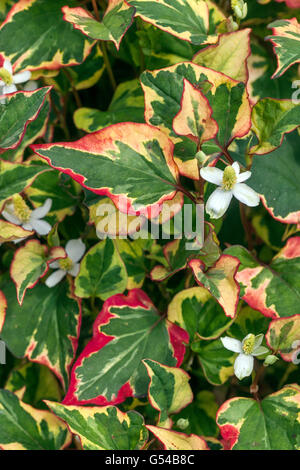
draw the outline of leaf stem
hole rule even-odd
[[[110,82],[114,91],[116,90],[117,85],[113,72],[109,59],[106,45],[104,41],[103,40],[100,44],[100,47],[102,52],[105,65],[109,76]]]
[[[249,223],[248,219],[246,215],[245,208],[244,204],[243,204],[240,202],[239,204],[241,221],[243,226],[246,237],[248,247],[251,252],[253,249],[253,244],[251,234],[251,227]]]

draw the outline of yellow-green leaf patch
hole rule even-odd
[[[148,391],[149,404],[159,411],[159,422],[161,427],[164,427],[164,425],[168,420],[169,415],[180,412],[178,411],[187,406],[193,399],[193,394],[189,382],[190,377],[184,370],[174,367],[169,367],[152,360],[144,359],[143,362],[147,370],[150,380]]]
[[[36,409],[29,405],[19,400],[18,397],[8,390],[0,390],[0,448],[4,450],[59,450],[69,445],[71,441],[71,435],[66,426],[61,420],[48,411]]]
[[[280,354],[284,360],[288,361],[292,361],[296,348],[294,343],[300,341],[300,314],[285,318],[275,319],[270,323],[266,338],[269,347],[276,351],[280,352]]]
[[[144,420],[142,416],[135,411],[130,411],[125,413],[113,406],[90,407],[65,405],[51,401],[46,401],[46,403],[53,412],[61,419],[66,422],[71,432],[79,436],[84,451],[85,450],[139,450],[145,445],[148,435],[146,428],[144,426]]]
[[[181,450],[209,450],[209,449],[204,439],[201,437],[193,434],[189,435],[175,431],[151,425],[146,425],[147,429],[151,431],[154,435],[163,445],[165,450]]]
[[[277,68],[272,77],[273,78],[279,77],[290,67],[294,64],[300,62],[300,25],[295,17],[291,19],[284,19],[276,21],[268,25],[272,30],[272,35],[266,39],[270,39],[274,47],[274,51],[277,58]]]
[[[119,49],[121,40],[133,21],[134,9],[128,5],[122,0],[109,0],[107,9],[101,22],[97,21],[88,11],[80,7],[72,8],[65,6],[62,9],[64,16],[64,20],[72,24],[75,28],[94,40],[112,41],[115,45],[117,49]]]
[[[300,398],[300,390],[295,386],[286,386],[281,390],[266,397],[260,402],[250,398],[233,398],[225,402],[218,411],[217,421],[222,437],[230,449],[239,450],[299,450],[300,446],[299,438],[300,428],[299,416]]]
[[[12,7],[0,29],[0,52],[8,58],[14,65],[15,70],[19,70],[29,68],[32,70],[45,68],[46,69],[56,69],[62,66],[79,64],[83,62],[88,55],[94,43],[92,40],[84,36],[79,32],[74,30],[71,24],[64,21],[61,9],[66,4],[65,0],[55,0],[55,2],[47,0],[20,0]],[[73,0],[68,0],[68,6],[76,6],[77,2]]]
[[[64,249],[60,247],[54,247],[48,252],[47,246],[40,244],[39,240],[29,240],[27,243],[16,251],[10,269],[10,275],[16,286],[18,302],[19,302],[21,306],[27,289],[29,288],[33,288],[36,284],[47,272],[49,268],[49,263],[60,258],[65,258],[66,254]]]
[[[123,262],[111,239],[109,238],[96,244],[86,253],[81,262],[80,266],[80,270],[75,280],[75,294],[81,298],[98,297],[105,300],[113,295],[124,292],[127,285],[127,273]]]

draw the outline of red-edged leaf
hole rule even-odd
[[[97,194],[109,196],[120,210],[135,215],[137,211],[144,214],[154,216],[160,212],[160,205],[163,201],[172,199],[176,194],[176,186],[178,179],[178,169],[173,159],[173,143],[163,132],[147,124],[127,123],[126,122],[113,125],[82,138],[75,142],[70,142],[36,145],[31,146],[33,150],[53,167],[69,175],[83,186]]]
[[[214,265],[206,271],[204,271],[205,266],[202,260],[194,259],[189,262],[189,266],[192,268],[197,283],[209,291],[215,298],[224,310],[226,316],[233,318],[235,316],[239,299],[239,293],[240,289],[236,277],[240,262],[236,257],[228,255],[221,255]]]
[[[169,322],[161,316],[145,293],[139,289],[132,289],[127,296],[118,294],[106,300],[101,311],[96,319],[93,329],[93,337],[78,358],[72,370],[70,386],[64,401],[65,404],[94,404],[103,405],[120,403],[130,396],[143,396],[147,394],[149,380],[142,360],[148,358],[162,363],[169,366],[179,366],[183,359],[185,351],[184,343],[188,343],[188,335],[186,331]]]

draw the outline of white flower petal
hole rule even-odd
[[[253,356],[258,356],[268,353],[269,351],[266,347],[262,346],[260,346],[256,348],[252,353]]]
[[[241,183],[245,181],[250,178],[252,173],[250,172],[252,171],[248,171],[244,172],[240,174],[239,175],[237,179],[237,183]]]
[[[13,74],[13,71],[11,62],[7,59],[3,62],[5,63],[3,65],[4,69],[5,69],[11,74]]]
[[[34,230],[40,235],[44,235],[48,234],[51,230],[51,225],[47,222],[43,220],[31,218],[30,221],[31,224]]]
[[[31,217],[35,219],[40,219],[46,216],[50,210],[52,205],[52,199],[48,198],[47,198],[43,205],[33,210],[31,214]]]
[[[232,167],[235,171],[237,177],[239,177],[240,172],[240,168],[238,162],[234,162],[232,165]]]
[[[13,80],[14,84],[18,84],[26,82],[31,79],[31,72],[29,71],[25,71],[18,73],[13,76]]]
[[[2,212],[2,216],[7,220],[12,223],[16,225],[21,225],[21,220],[10,211],[4,209]]]
[[[223,216],[230,204],[232,197],[232,191],[226,191],[221,188],[217,188],[210,196],[206,204],[206,211],[210,216],[212,218],[217,219]]]
[[[32,224],[31,226],[31,223],[27,222],[23,224],[22,223],[22,227],[26,230],[31,231],[33,230]]]
[[[17,91],[17,87],[13,84],[14,85],[8,85],[3,87],[2,92],[5,95],[16,92]]]
[[[264,334],[258,334],[260,335],[256,335],[255,338],[254,351],[261,345],[264,338]]]
[[[13,241],[14,244],[17,244],[27,239],[25,238],[27,237],[23,238],[22,238],[14,240]]]
[[[241,202],[251,207],[253,207],[259,205],[260,199],[258,194],[251,188],[247,185],[243,183],[236,183],[232,191],[234,196]]]
[[[62,270],[63,269],[58,269],[58,270],[52,273],[47,279],[45,283],[47,286],[48,287],[50,288],[54,286],[60,282],[66,274],[66,271]]]
[[[74,240],[69,240],[66,245],[65,250],[66,251],[69,258],[75,263],[79,261],[85,252],[86,248],[84,243],[83,243],[81,239],[72,239]]]
[[[226,336],[227,337],[222,337],[220,338],[224,347],[229,350],[237,353],[241,353],[242,351],[242,344],[239,340]]]
[[[74,263],[72,268],[68,271],[68,274],[73,275],[71,276],[76,277],[78,275],[80,267],[80,264],[78,263]]]
[[[252,355],[239,354],[236,359],[234,365],[234,370],[236,377],[240,380],[251,375],[253,368],[254,363],[254,359]]]
[[[200,174],[202,178],[209,182],[220,186],[222,183],[223,175],[223,171],[217,168],[213,167],[205,167],[200,169]]]

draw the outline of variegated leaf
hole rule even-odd
[[[258,139],[258,144],[252,146],[250,150],[251,154],[265,154],[271,152],[281,145],[285,134],[290,132],[300,126],[300,104],[296,104],[291,100],[280,100],[269,98],[264,98],[256,103],[252,111],[252,129]]]
[[[195,335],[199,338],[208,340],[218,338],[230,325],[233,320],[225,316],[223,308],[219,305],[214,297],[205,289],[201,287],[194,287],[183,290],[175,295],[168,307],[168,318],[170,322],[177,324],[188,332],[190,337],[190,341],[194,340]]]
[[[286,318],[274,319],[270,323],[266,338],[268,345],[271,348],[276,352],[280,352],[281,357],[286,361],[293,361],[293,355],[300,346],[300,314]],[[298,347],[294,345],[297,343]]]
[[[67,446],[71,443],[71,435],[64,423],[49,411],[35,409],[31,406],[19,400],[18,397],[8,390],[0,390],[0,448],[4,450],[60,450]]]
[[[300,25],[295,17],[291,19],[280,19],[268,25],[272,30],[272,35],[266,39],[270,39],[274,47],[274,51],[277,58],[277,68],[272,77],[273,78],[279,77],[290,67],[294,64],[300,62]]]
[[[49,268],[49,263],[60,258],[64,258],[67,256],[64,249],[60,247],[54,247],[49,252],[45,245],[41,245],[38,240],[29,240],[26,244],[18,249],[15,253],[10,269],[10,275],[16,286],[17,294],[17,298],[20,305],[22,305],[27,288],[33,288],[37,283],[47,272]]]
[[[142,416],[135,411],[130,411],[125,413],[113,406],[92,407],[74,406],[70,406],[48,401],[45,402],[53,412],[61,419],[66,422],[71,432],[79,436],[82,446],[84,450],[139,450],[145,445],[148,435],[146,428],[144,426],[144,420]]]
[[[122,0],[109,0],[107,9],[103,17],[102,22],[97,21],[90,13],[81,7],[73,8],[66,6],[62,8],[64,15],[64,20],[72,24],[74,28],[80,31],[85,35],[95,40],[113,41],[117,49],[119,49],[121,40],[133,21],[134,9],[128,5]]]
[[[127,273],[127,285],[126,287],[128,290],[142,287],[146,275],[145,256],[145,252],[150,245],[151,247],[152,241],[150,240],[139,239],[133,240],[123,239],[117,238],[114,242],[121,257],[125,265]]]
[[[80,325],[81,315],[80,303],[70,294],[68,281],[64,281],[53,288],[49,288],[42,284],[38,284],[33,289],[29,290],[21,307],[17,301],[14,284],[6,277],[2,276],[0,286],[8,303],[4,324],[0,334],[11,352],[18,357],[26,357],[32,361],[43,364],[51,369],[66,387],[68,380],[68,373],[76,351]]]
[[[300,391],[298,387],[290,386],[286,386],[279,391],[267,396],[260,402],[250,398],[233,398],[225,402],[218,411],[217,420],[223,439],[226,442],[227,448],[237,450],[299,450],[300,446],[299,438],[300,428],[299,415]]]
[[[216,122],[212,117],[212,110],[207,99],[203,93],[192,85],[188,80],[184,79],[183,84],[183,90],[180,110],[175,117],[173,121],[173,128],[175,133],[179,135],[185,136],[191,139],[199,146],[204,142],[215,137],[218,131],[218,126]]]
[[[24,136],[27,127],[30,122],[36,119],[45,101],[47,95],[51,89],[50,87],[45,87],[32,91],[17,92],[9,95],[5,98],[5,104],[0,104],[1,113],[0,118],[0,153],[8,149],[13,149],[18,146]]]
[[[245,84],[232,79],[219,72],[195,64],[191,62],[183,62],[173,66],[151,72],[146,71],[140,76],[145,95],[145,121],[159,128],[171,138],[175,145],[174,154],[175,160],[179,168],[180,173],[193,179],[199,179],[199,173],[195,156],[197,149],[196,144],[186,137],[181,137],[173,131],[173,120],[180,110],[184,83],[184,78],[188,81],[205,96],[212,110],[212,118],[217,122],[219,129],[215,139],[204,144],[202,148],[209,154],[220,152],[220,148],[226,148],[234,138],[241,137],[248,133],[251,125],[250,116],[251,110]]]
[[[300,137],[295,130],[291,135],[287,134],[284,139],[283,143],[280,147],[269,154],[262,157],[258,156],[254,156],[253,160],[251,182],[251,187],[260,194],[261,199],[264,205],[273,218],[281,222],[288,224],[300,224],[300,218],[299,202],[300,198],[300,188],[298,184],[300,177],[300,160],[299,149]]]
[[[209,8],[205,1],[201,0],[147,0],[129,0],[126,2],[136,8],[135,15],[163,30],[181,39],[198,45],[203,44],[214,44],[217,40],[217,35],[208,36],[209,32]]]
[[[83,298],[98,297],[105,300],[113,295],[121,293],[126,289],[127,283],[127,273],[123,262],[111,239],[107,238],[93,246],[85,255],[81,261],[80,270],[75,280],[75,293],[78,297]]]
[[[236,278],[240,284],[241,290],[241,297],[254,309],[258,310],[264,315],[271,318],[282,317],[288,317],[296,314],[300,314],[300,285],[299,281],[300,277],[300,237],[293,237],[288,240],[285,246],[273,259],[269,266],[264,266],[259,263],[247,249],[241,246],[234,246],[225,250],[225,253],[232,255],[238,258],[241,263]]]
[[[69,175],[83,186],[97,194],[109,196],[122,212],[137,213],[147,213],[152,209],[152,216],[158,215],[160,209],[159,205],[166,199],[171,199],[175,196],[178,177],[178,170],[173,158],[173,144],[164,133],[146,124],[126,123],[119,123],[84,137],[76,142],[51,144],[33,145],[32,149],[53,167]]]
[[[217,43],[199,51],[192,59],[195,64],[209,68],[223,73],[238,81],[246,82],[248,77],[247,60],[250,54],[250,29],[246,28],[244,29],[220,35]]]
[[[120,403],[130,396],[141,396],[146,395],[149,381],[145,368],[141,361],[148,358],[170,366],[180,366],[185,352],[184,344],[189,340],[186,332],[177,326],[169,323],[161,316],[145,293],[139,289],[132,289],[128,296],[116,295],[106,301],[94,324],[93,331],[93,337],[80,355],[73,367],[70,386],[64,401],[65,404],[96,404],[103,405]]]
[[[194,434],[189,435],[175,431],[154,426],[150,425],[146,425],[147,429],[151,431],[154,435],[163,445],[165,450],[202,450],[209,450],[207,444],[203,438]]]
[[[82,63],[89,53],[94,43],[79,32],[74,30],[72,26],[63,20],[61,9],[66,4],[65,0],[56,0],[54,2],[47,0],[19,0],[11,9],[0,29],[0,52],[8,58],[14,65],[14,69],[17,70],[28,68],[32,70],[39,69],[56,69],[62,66],[71,65]],[[68,0],[68,6],[77,6],[76,0]],[[62,37],[64,46],[62,47]]]
[[[227,381],[229,377],[233,376],[234,370],[233,366],[236,356],[236,354],[229,350],[225,349],[220,339],[212,341],[202,341],[194,342],[191,347],[194,352],[196,353],[204,374],[204,375],[208,382],[214,385],[221,385]]]
[[[150,380],[148,391],[148,395],[149,401],[152,407],[159,411],[159,424],[163,428],[168,421],[168,416],[178,412],[192,402],[193,398],[193,394],[189,383],[190,377],[184,370],[176,367],[169,367],[152,360],[144,359],[143,362],[147,370]]]
[[[112,100],[107,111],[102,111],[92,108],[81,107],[76,110],[73,117],[76,127],[83,130],[88,133],[94,132],[102,129],[112,124],[127,121],[139,123],[144,123],[144,95],[140,83],[137,79],[132,80],[120,83],[116,89]]]
[[[24,135],[21,141],[17,147],[13,149],[9,149],[5,151],[1,156],[6,160],[17,162],[21,162],[23,158],[23,154],[28,146],[40,137],[44,136],[46,132],[48,121],[50,109],[49,100],[49,95],[48,95],[42,107],[37,116],[34,120],[29,122]]]
[[[197,283],[209,291],[212,296],[216,299],[223,309],[226,316],[234,318],[236,314],[237,306],[239,299],[239,285],[236,279],[236,275],[240,262],[235,256],[221,255],[214,265],[206,271],[204,270],[205,266],[202,260],[194,259],[189,262],[189,265],[192,269]]]
[[[6,161],[0,160],[0,210],[2,207],[4,202],[15,194],[22,192],[23,190],[33,182],[37,175],[44,172],[49,170],[47,167],[39,165],[30,165],[18,164]]]

